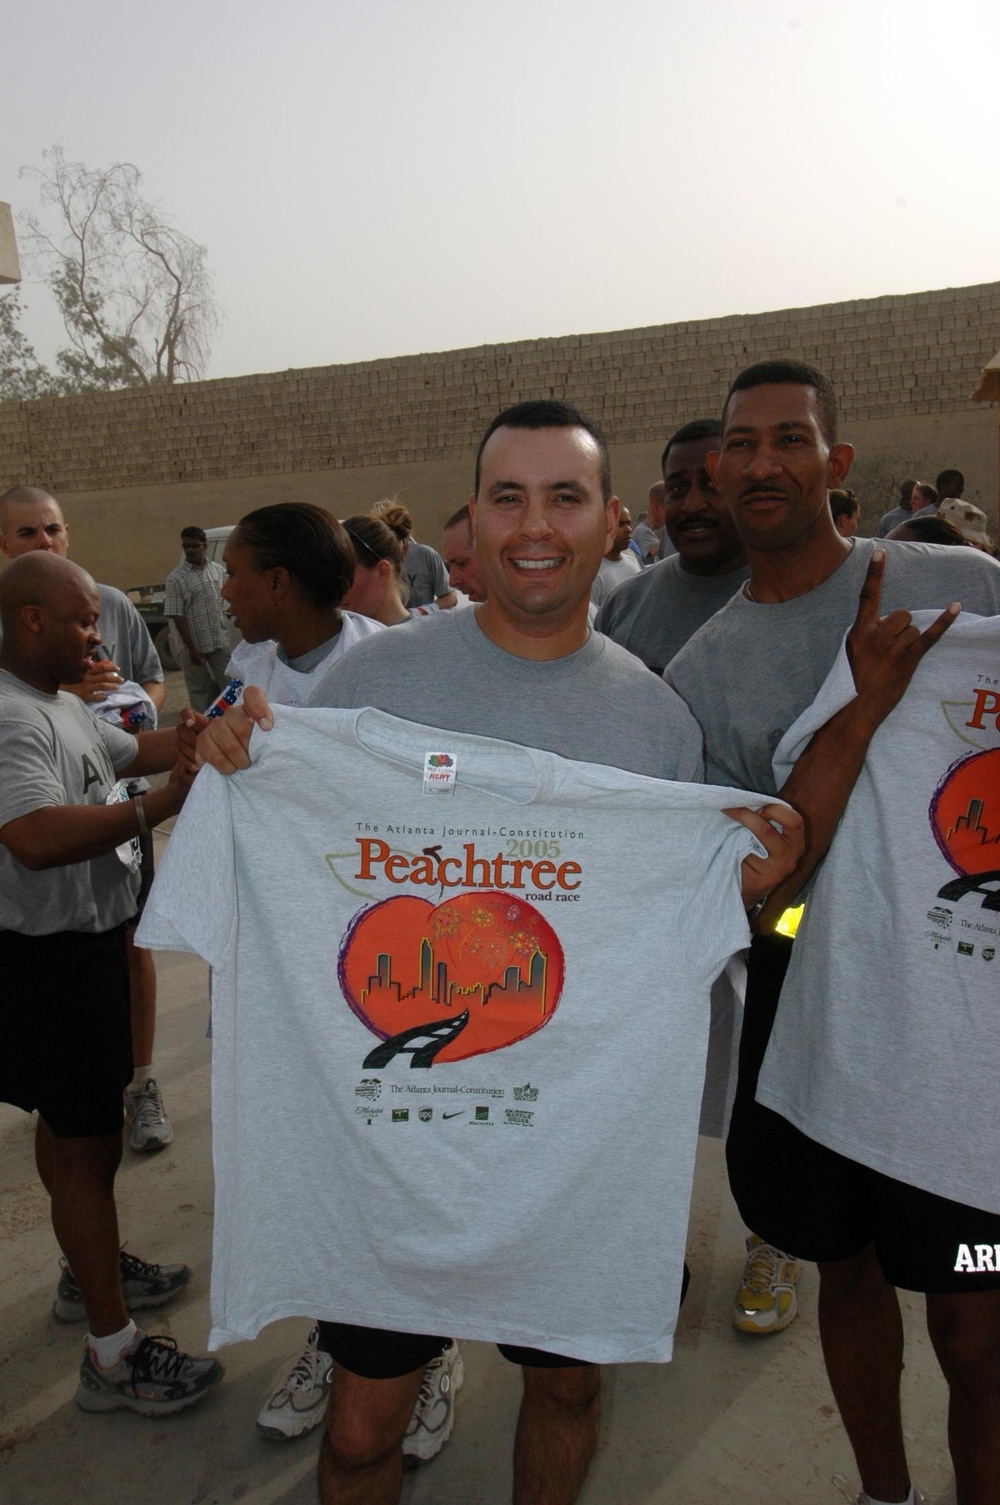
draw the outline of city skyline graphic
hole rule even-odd
[[[558,1006],[565,972],[561,943],[549,922],[529,902],[497,890],[460,895],[436,906],[425,900],[400,895],[368,907],[357,915],[341,943],[338,974],[344,998],[357,1017],[385,1043],[374,1052],[383,1064],[397,1054],[409,1056],[412,1067],[424,1067],[506,1047],[546,1026]]]
[[[375,969],[360,997],[364,1006],[411,1001],[429,1008],[484,1007],[501,998],[516,998],[525,1005],[537,1007],[540,1016],[546,1013],[546,958],[538,948],[533,951],[528,966],[528,978],[524,980],[522,967],[516,963],[505,967],[501,982],[463,984],[450,980],[447,960],[436,960],[431,940],[426,936],[421,939],[419,950],[419,983],[407,992],[403,992],[399,982],[393,981],[391,973],[392,959],[388,952],[378,953]]]
[[[964,756],[950,768],[936,791],[929,810],[931,829],[940,850],[951,866],[964,876],[1000,868],[1000,747]]]
[[[982,846],[991,845],[1000,846],[1000,829],[995,835],[991,835],[988,827],[982,823],[983,801],[975,798],[970,800],[966,814],[959,817],[947,833],[946,839],[951,839],[967,832],[971,841]]]

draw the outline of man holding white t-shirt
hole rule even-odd
[[[632,658],[587,628],[589,587],[617,522],[617,500],[610,495],[606,449],[589,424],[561,403],[539,402],[509,410],[491,425],[480,448],[472,509],[486,601],[474,611],[413,630],[404,627],[359,645],[333,670],[312,704],[373,705],[410,720],[435,719],[457,733],[469,732],[643,773],[690,780],[701,776],[696,734],[671,696],[664,701],[657,681]],[[399,1446],[427,1359],[411,1335],[356,1330],[343,1336],[319,1470],[323,1501],[389,1505],[399,1497]],[[579,1496],[596,1437],[598,1374],[572,1357],[520,1351],[526,1384],[515,1453],[514,1501],[569,1505]],[[800,825],[783,805],[763,808],[785,826],[783,838],[759,815],[743,810],[737,816],[762,842],[770,855],[745,859],[743,895],[751,903],[775,887],[795,862]],[[822,730],[798,763],[784,794],[801,802],[819,829],[833,828],[844,790],[827,775],[830,747]],[[249,712],[265,730],[271,723],[266,703],[248,691],[245,708],[216,723],[199,751],[222,772],[248,766]],[[897,682],[912,672],[915,651],[908,639],[904,651],[885,645]],[[871,696],[865,701],[865,728],[872,713]]]

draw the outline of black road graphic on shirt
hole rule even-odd
[[[469,1019],[469,1013],[466,1009],[461,1014],[450,1018],[410,1027],[380,1044],[368,1054],[363,1063],[364,1069],[382,1069],[398,1055],[411,1055],[410,1068],[430,1068],[438,1053],[464,1029]]]

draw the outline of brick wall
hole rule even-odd
[[[840,397],[845,437],[878,436],[878,448],[862,454],[857,475],[879,489],[869,508],[882,511],[888,478],[912,471],[925,479],[947,462],[969,469],[969,496],[991,511],[996,491],[995,413],[967,397],[981,370],[1000,344],[1000,283],[600,334],[574,336],[152,389],[0,405],[0,488],[26,481],[54,491],[74,525],[74,555],[113,582],[160,577],[176,556],[176,530],[190,520],[209,526],[234,519],[252,506],[295,496],[325,502],[343,515],[399,489],[428,537],[466,495],[472,453],[485,426],[499,408],[528,396],[564,397],[602,424],[610,441],[619,491],[640,511],[664,436],[686,419],[716,412],[732,374],[752,361],[784,355],[810,360],[829,374]]]

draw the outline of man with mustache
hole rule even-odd
[[[745,582],[749,575],[746,552],[730,511],[707,471],[707,458],[720,444],[722,429],[718,418],[692,420],[677,430],[667,442],[661,460],[665,533],[676,552],[618,587],[603,604],[594,625],[658,673]],[[747,1258],[731,1315],[740,1331],[767,1335],[788,1328],[798,1313],[796,1285],[801,1266],[784,1252],[751,1235],[747,1241]],[[713,986],[711,1035],[700,1132],[723,1137],[730,1112],[742,1002],[725,973]]]
[[[766,791],[776,786],[771,757],[782,736],[813,701],[838,654],[845,632],[857,696],[827,723],[827,808],[808,825],[810,863],[826,849],[865,758],[876,723],[909,682],[889,663],[894,653],[923,654],[960,609],[988,617],[1000,613],[1000,568],[971,550],[841,537],[834,526],[827,492],[844,484],[853,458],[852,446],[838,441],[835,394],[827,377],[798,361],[771,361],[749,367],[733,381],[724,406],[721,448],[707,457],[707,470],[731,510],[750,559],[750,579],[671,662],[665,676],[686,700],[704,730],[708,779]],[[1000,1215],[946,1201],[871,1164],[811,1138],[789,1119],[756,1101],[758,1072],[770,1039],[792,943],[770,930],[784,906],[803,887],[801,874],[776,888],[761,913],[751,954],[737,1093],[727,1146],[731,1187],[744,1219],[770,1242],[817,1263],[820,1275],[819,1320],[827,1371],[862,1477],[859,1505],[915,1504],[903,1442],[899,1388],[904,1340],[895,1285],[925,1293],[929,1332],[950,1389],[949,1436],[960,1505],[988,1505],[1000,1474],[1000,1274],[955,1277],[955,1231],[975,1226],[977,1243],[1000,1244]],[[923,1080],[886,1080],[883,1089],[888,1105],[926,1092],[935,1064],[931,1039]],[[828,1036],[851,1049],[850,1020],[855,999],[828,999]],[[869,1011],[878,1014],[878,983],[892,978],[891,936],[887,936],[886,972],[870,979]],[[911,609],[947,609],[921,637],[910,621]],[[891,874],[891,856],[873,843],[871,862]],[[809,1062],[810,1073],[824,1073],[823,1047]],[[926,1129],[944,1141],[947,1129],[931,1116]]]
[[[659,674],[696,631],[740,588],[749,574],[744,547],[731,515],[707,473],[706,456],[718,444],[722,431],[718,419],[700,419],[683,425],[668,441],[662,456],[665,529],[676,552],[618,586],[601,605],[595,626]]]

